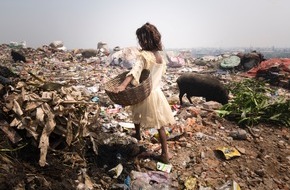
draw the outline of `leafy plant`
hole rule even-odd
[[[290,100],[284,97],[280,97],[276,96],[275,91],[267,86],[264,82],[259,81],[251,79],[245,79],[245,80],[228,85],[228,89],[230,90],[234,97],[228,104],[224,105],[221,109],[217,111],[220,116],[232,120],[236,121],[242,125],[255,125],[262,122],[267,123],[271,123],[281,125],[290,126]]]

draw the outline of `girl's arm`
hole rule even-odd
[[[137,86],[139,83],[139,79],[142,71],[145,66],[145,62],[146,62],[143,56],[141,54],[137,56],[136,57],[134,65],[130,71],[127,75],[123,82],[117,87],[116,87],[114,92],[117,93],[125,90],[129,83],[132,83],[132,85]]]
[[[125,90],[129,83],[132,81],[133,77],[134,76],[131,75],[127,76],[124,80],[119,86],[115,88],[115,93],[117,93]]]

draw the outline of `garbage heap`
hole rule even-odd
[[[123,71],[128,70],[126,66],[118,65],[119,61],[114,61],[112,65],[104,43],[99,43],[100,49],[84,50],[80,49],[67,51],[49,46],[44,46],[36,49],[30,48],[16,49],[27,58],[27,62],[19,61],[15,62],[10,55],[11,47],[4,44],[0,46],[1,75],[3,79],[0,86],[0,134],[5,138],[0,138],[0,189],[6,189],[30,187],[32,189],[132,189],[170,189],[225,189],[230,187],[248,189],[281,189],[289,187],[285,173],[289,170],[289,165],[284,157],[287,153],[287,132],[290,130],[270,132],[265,128],[257,128],[249,132],[245,130],[240,130],[238,126],[218,116],[214,110],[219,109],[221,105],[215,102],[207,102],[199,97],[192,97],[193,105],[187,104],[180,108],[176,80],[183,72],[199,72],[206,73],[211,72],[219,77],[225,83],[241,80],[242,76],[229,74],[229,72],[217,70],[219,61],[204,62],[204,60],[197,63],[192,58],[185,62],[179,61],[178,70],[176,64],[168,65],[167,74],[163,79],[162,89],[172,108],[177,124],[171,128],[166,128],[168,135],[168,146],[173,156],[171,166],[156,162],[150,159],[136,159],[138,154],[147,150],[157,152],[161,150],[156,130],[148,130],[143,133],[144,140],[137,143],[136,139],[131,137],[134,127],[130,120],[128,109],[112,103],[104,91],[103,84],[107,81]],[[267,166],[275,164],[279,168],[279,172],[268,170]],[[274,143],[277,141],[278,145],[269,146],[269,142]]]

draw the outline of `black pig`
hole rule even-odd
[[[183,73],[177,80],[177,81],[178,86],[180,94],[179,92],[180,105],[182,105],[183,104],[182,99],[183,95],[186,94],[186,96],[191,104],[192,104],[191,97],[194,96],[204,97],[207,101],[215,101],[224,104],[228,103],[228,92],[224,85],[216,78],[212,76],[199,74],[191,73]]]

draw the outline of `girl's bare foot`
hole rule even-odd
[[[154,160],[159,161],[163,163],[168,164],[170,163],[169,159],[170,159],[168,155],[162,155],[164,154],[159,155],[153,152],[144,152],[140,154],[136,157],[141,158],[150,158]]]
[[[163,163],[168,164],[170,163],[168,155],[164,155],[160,154],[162,155],[155,156],[152,158]]]

